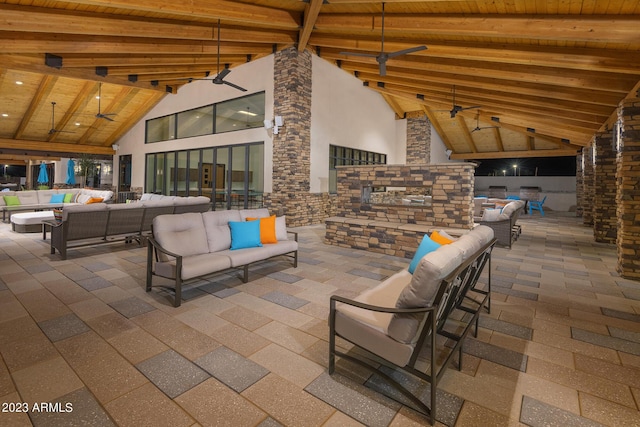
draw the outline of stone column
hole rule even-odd
[[[274,62],[274,116],[282,116],[284,125],[280,129],[279,133],[273,135],[273,192],[265,197],[264,204],[273,213],[280,212],[287,215],[287,225],[297,226],[320,223],[326,218],[330,199],[328,194],[310,194],[310,152],[312,61],[310,51],[299,52],[293,47],[275,53]]]
[[[613,147],[613,136],[611,132],[605,132],[595,134],[594,141],[596,153],[594,165],[594,180],[593,215],[594,237],[597,242],[615,244],[617,236],[617,215],[616,196],[617,190],[616,173],[617,169],[616,160],[616,153]]]
[[[429,119],[425,115],[421,114],[414,117],[407,117],[406,165],[419,164],[430,164],[431,126]]]
[[[593,146],[591,145],[582,149],[583,167],[583,191],[582,189],[583,197],[583,224],[589,226],[593,226],[593,210],[594,188],[595,183],[594,178],[595,173],[594,169]]]
[[[584,192],[583,194],[584,187],[583,180],[584,182],[583,167],[583,157],[582,152],[576,156],[576,213],[576,217],[583,217],[584,201]]]
[[[617,235],[618,271],[623,277],[640,280],[640,98],[626,99],[618,109],[618,118],[621,125],[621,135],[617,157],[617,205],[618,231]]]

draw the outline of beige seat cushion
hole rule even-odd
[[[224,270],[231,267],[229,257],[216,254],[207,253],[205,254],[195,255],[183,258],[181,280],[186,280]],[[164,262],[159,262],[155,264],[155,274],[169,278],[176,278],[176,259]]]
[[[185,214],[167,215],[160,215],[154,218],[153,223],[153,234],[155,239],[162,247],[171,252],[187,257],[187,256],[203,254],[209,252],[208,243],[204,224],[201,213],[183,213]],[[165,262],[171,260],[166,255],[159,253],[160,260]]]
[[[209,211],[202,214],[203,220],[207,235],[209,251],[212,252],[216,252],[230,249],[231,244],[231,234],[229,224],[228,226],[229,221],[241,221],[240,213],[236,210],[223,210],[221,211]]]

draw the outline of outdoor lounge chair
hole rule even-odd
[[[530,216],[532,214],[532,210],[536,210],[540,212],[542,217],[543,216],[545,215],[543,207],[543,205],[545,201],[547,196],[546,196],[540,201],[529,201],[528,206]]]

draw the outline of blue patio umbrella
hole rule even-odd
[[[37,180],[38,184],[48,184],[49,180],[48,174],[47,172],[46,165],[43,161],[40,166],[39,174]]]
[[[73,160],[74,159],[69,159],[68,162],[67,175],[66,184],[70,185],[74,185],[76,184],[75,175],[75,164]]]

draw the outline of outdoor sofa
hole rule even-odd
[[[2,218],[3,222],[7,222],[10,218],[12,213],[43,210],[48,210],[79,204],[84,204],[90,201],[110,203],[113,198],[113,192],[108,190],[97,190],[82,188],[73,188],[71,189],[33,190],[21,191],[4,191],[0,192],[0,211],[2,211]]]
[[[487,226],[493,229],[498,245],[504,246],[510,248],[515,240],[521,235],[521,227],[517,222],[524,209],[525,202],[521,200],[498,199],[488,198],[489,199],[476,198],[475,201],[474,223]],[[483,206],[481,210],[477,210],[479,206]]]
[[[62,259],[66,259],[68,249],[99,244],[121,241],[131,242],[135,240],[142,243],[151,229],[151,223],[156,216],[163,214],[179,214],[185,212],[204,212],[210,209],[211,203],[209,198],[204,196],[194,196],[192,197],[169,197],[159,200],[144,202],[117,204],[98,203],[82,205],[67,206],[63,208],[61,221],[43,221],[51,230],[51,254],[58,250]]]
[[[491,271],[491,253],[496,241],[491,228],[484,226],[477,226],[451,243],[441,245],[422,257],[421,251],[426,239],[421,244],[409,268],[401,270],[371,289],[352,299],[336,295],[331,296],[329,320],[329,374],[335,372],[337,356],[355,363],[378,375],[410,401],[412,407],[428,416],[432,426],[437,416],[436,399],[437,385],[454,355],[458,353],[458,370],[462,365],[462,342],[473,325],[477,334],[478,318],[482,309],[490,310]],[[430,383],[430,395],[426,402],[399,383],[401,375],[395,371],[402,371]],[[339,350],[337,336],[351,344]],[[479,281],[480,276],[488,263],[488,275]],[[348,364],[343,369],[351,370]]]
[[[297,233],[286,230],[286,217],[270,216],[268,209],[256,209],[212,211],[201,213],[187,213],[179,215],[160,215],[153,220],[152,235],[148,239],[147,273],[146,290],[151,292],[154,275],[174,280],[174,307],[181,306],[182,286],[185,281],[237,268],[243,268],[242,280],[246,283],[248,279],[248,268],[250,264],[283,255],[293,259],[293,268],[297,267],[298,250]],[[247,221],[252,218],[258,218],[254,221]],[[294,239],[289,239],[289,233]],[[265,238],[264,233],[270,235]]]

